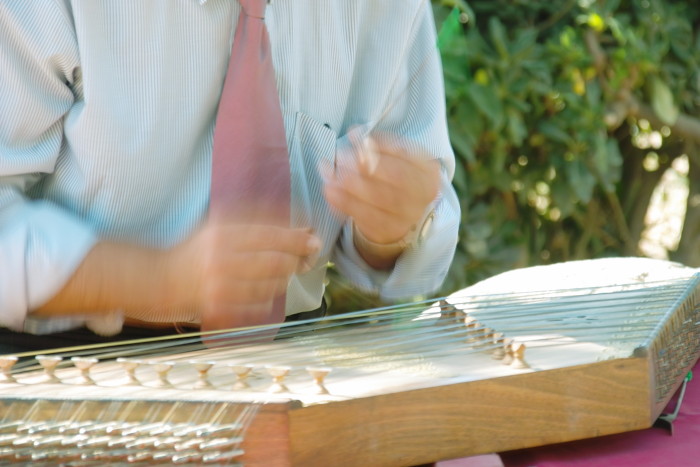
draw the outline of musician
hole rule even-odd
[[[85,1],[75,0],[3,0],[0,7],[0,325],[21,335],[3,331],[0,342],[30,342],[29,334],[57,334],[84,325],[101,336],[120,333],[124,324],[146,328],[196,326],[205,319],[215,328],[264,322],[266,312],[232,312],[228,310],[254,310],[286,293],[285,315],[294,315],[321,307],[327,263],[331,262],[357,286],[392,301],[436,290],[445,276],[455,248],[460,208],[450,183],[455,165],[446,130],[443,85],[429,0],[274,0],[267,5],[264,20],[269,32],[291,169],[291,227],[243,224],[209,217],[212,150],[216,117],[240,7],[236,0]],[[44,335],[39,345],[59,345]]]

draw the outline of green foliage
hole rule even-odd
[[[457,160],[454,182],[463,210],[460,244],[443,292],[451,292],[486,277],[516,267],[576,259],[639,254],[638,246],[644,227],[644,218],[654,187],[673,160],[686,153],[690,156],[690,176],[700,184],[700,158],[693,149],[700,140],[700,40],[700,7],[691,1],[667,0],[432,0],[443,63],[450,133]],[[689,205],[683,240],[673,258],[700,267],[700,203]],[[342,284],[332,284],[331,291],[343,289],[345,308],[372,305],[371,301],[354,302],[358,295]],[[700,190],[691,182],[691,194]]]
[[[440,42],[445,74],[449,124],[458,165],[454,183],[462,202],[463,216],[459,249],[444,291],[451,291],[495,273],[516,267],[558,261],[607,256],[636,254],[643,226],[638,217],[647,212],[638,205],[648,203],[651,191],[629,181],[638,173],[653,187],[669,162],[682,154],[677,142],[688,138],[668,131],[656,153],[664,153],[666,162],[653,174],[641,169],[646,151],[634,144],[634,135],[640,134],[638,104],[648,104],[659,124],[673,127],[682,112],[697,114],[700,98],[698,67],[700,60],[700,37],[696,34],[700,9],[688,2],[655,0],[597,1],[474,0],[463,2],[432,1],[438,27],[449,25],[450,31]],[[448,16],[456,5],[464,11],[461,34],[456,34]]]

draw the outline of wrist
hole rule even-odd
[[[171,296],[170,292],[179,288],[171,284],[172,280],[169,251],[149,249],[131,245],[106,242],[99,242],[90,251],[73,275],[58,293],[46,303],[34,311],[40,315],[60,315],[117,310],[127,311],[138,309],[146,309],[163,303]]]
[[[391,269],[394,265],[397,259],[407,250],[420,244],[427,234],[433,221],[434,215],[434,209],[430,208],[418,223],[414,224],[404,236],[397,240],[385,243],[375,242],[369,239],[356,225],[351,219],[351,227],[353,238],[353,243],[357,251],[360,255],[368,264],[376,269],[385,270]]]
[[[351,221],[353,240],[353,244],[358,252],[368,264],[378,269],[387,269],[394,265],[395,261],[404,251],[408,246],[405,236],[394,242],[384,243],[380,243],[372,241],[365,236],[355,223]],[[377,267],[380,262],[384,266],[390,267]]]

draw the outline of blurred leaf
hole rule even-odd
[[[620,0],[607,0],[604,2],[600,2],[597,4],[602,6],[603,11],[602,11],[605,16],[612,15],[618,9],[620,4]]]
[[[494,187],[502,191],[509,191],[511,178],[509,174],[506,170],[506,160],[508,156],[508,144],[505,139],[499,138],[493,145],[488,159],[491,170],[491,182]]]
[[[483,123],[479,114],[470,101],[464,100],[453,111],[453,116],[448,122],[452,144],[459,155],[465,158],[468,164],[472,165],[476,164],[475,147],[483,130]]]
[[[572,193],[571,186],[567,183],[563,183],[559,181],[550,185],[552,199],[555,205],[560,210],[562,217],[569,217],[575,210],[577,197]]]
[[[586,167],[580,160],[575,160],[565,166],[568,180],[570,183],[571,188],[581,203],[587,203],[591,201],[596,181],[594,177]]]
[[[493,128],[500,128],[503,122],[503,108],[502,103],[496,92],[494,85],[489,85],[485,86],[475,82],[469,86],[469,97],[474,103],[480,112],[486,116],[491,121]]]
[[[458,193],[468,193],[468,181],[466,171],[463,164],[459,161],[455,165],[455,172],[452,183]]]
[[[460,22],[460,12],[459,8],[455,7],[443,23],[437,38],[437,45],[439,50],[444,50],[447,44],[450,44],[458,35],[462,33],[462,26]]]
[[[459,9],[462,14],[467,15],[468,22],[476,22],[476,16],[474,11],[466,0],[438,0],[441,4],[454,9],[455,8]]]
[[[489,35],[499,55],[503,59],[507,59],[509,56],[507,43],[508,43],[507,33],[503,25],[497,17],[494,16],[489,19]]]
[[[532,111],[532,106],[527,100],[521,99],[514,95],[508,95],[507,98],[507,103],[517,111],[521,113],[528,113]]]
[[[469,191],[473,196],[478,197],[485,194],[492,188],[491,177],[491,173],[487,168],[480,164],[477,164],[470,168],[469,187]]]
[[[608,25],[612,33],[614,38],[623,46],[627,41],[626,37],[620,24],[617,19],[613,17],[608,19]]]
[[[510,51],[513,58],[523,59],[535,49],[538,33],[537,29],[529,28],[528,29],[522,30],[517,34],[515,40],[512,42]]]
[[[474,143],[470,138],[469,134],[459,130],[459,126],[451,121],[449,124],[451,142],[458,156],[466,159],[467,163],[472,165],[476,163],[476,159],[474,151]]]
[[[679,108],[674,102],[673,94],[667,84],[657,76],[652,76],[650,82],[650,90],[652,107],[657,116],[666,124],[673,127],[679,115]]]
[[[508,123],[507,127],[509,138],[515,146],[521,146],[527,135],[527,129],[522,114],[514,109],[508,109],[507,113]]]
[[[621,176],[621,169],[623,165],[623,158],[619,146],[619,142],[615,139],[609,139],[606,141],[606,145],[608,160],[608,170],[606,174],[608,178],[608,182],[612,185],[620,181]]]
[[[596,172],[600,176],[600,181],[606,191],[613,192],[614,184],[618,181],[620,174],[618,169],[622,164],[622,160],[617,141],[608,139],[600,134],[596,137],[595,147],[595,151],[593,160]]]
[[[554,141],[568,145],[572,142],[571,136],[554,123],[549,121],[541,121],[538,127],[539,131],[548,138]]]
[[[490,223],[485,220],[477,222],[470,223],[469,228],[469,234],[470,238],[474,239],[485,240],[489,238],[493,233],[493,229]]]

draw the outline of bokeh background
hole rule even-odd
[[[679,0],[432,0],[439,36],[438,44],[443,62],[450,133],[458,164],[454,180],[463,211],[459,247],[441,294],[446,294],[503,271],[526,266],[582,259],[618,256],[650,256],[700,268],[700,3]],[[327,295],[334,313],[382,305],[377,298],[361,293],[332,272]]]

